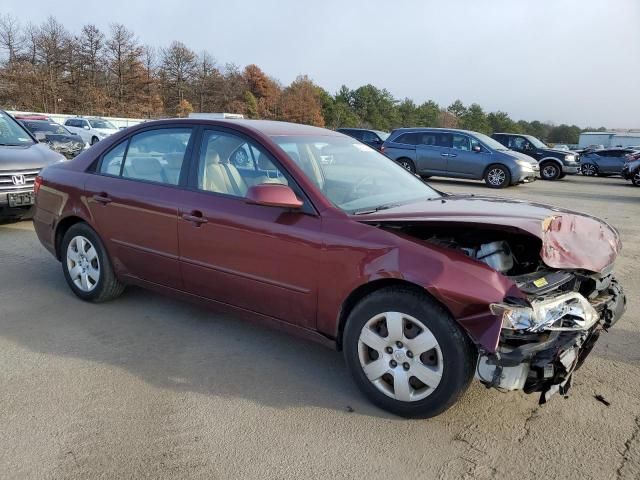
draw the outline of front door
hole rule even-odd
[[[288,184],[293,187],[293,182],[264,150],[244,137],[228,131],[204,130],[190,177],[191,191],[181,196],[179,203],[178,236],[180,248],[180,264],[185,290],[193,294],[310,328],[315,327],[317,291],[316,278],[308,273],[317,270],[321,260],[321,217],[307,212],[249,204],[245,199],[246,191],[254,184],[275,182]],[[247,148],[257,157],[255,173],[234,168],[232,160],[236,151]]]
[[[177,208],[174,201],[179,185],[182,166],[190,145],[191,128],[160,128],[139,133],[115,146],[102,157],[95,175],[89,176],[85,186],[89,207],[102,239],[105,243],[117,272],[173,288],[182,288],[178,262],[177,223]]]

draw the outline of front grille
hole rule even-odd
[[[39,170],[31,169],[27,170],[0,171],[0,192],[10,191],[13,192],[32,191],[33,189],[35,179],[39,172]],[[19,180],[24,179],[24,184]],[[14,182],[16,179],[18,183]]]

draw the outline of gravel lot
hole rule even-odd
[[[340,354],[289,336],[138,289],[129,289],[123,297],[109,304],[91,305],[76,299],[64,283],[60,266],[39,244],[29,221],[0,226],[0,477],[7,478],[329,478],[579,478],[583,479],[640,478],[640,246],[640,189],[621,179],[571,177],[553,184],[540,181],[498,193],[502,195],[553,204],[601,216],[620,229],[625,247],[617,265],[617,274],[629,297],[628,313],[600,342],[577,376],[569,399],[556,396],[548,405],[537,407],[538,397],[489,391],[476,382],[457,406],[435,419],[420,421],[398,419],[370,405],[355,388],[347,374]],[[445,191],[493,194],[480,183],[433,180],[433,185]],[[594,399],[601,394],[611,406]]]

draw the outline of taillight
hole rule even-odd
[[[34,193],[37,194],[42,184],[42,178],[39,174],[38,176],[36,176],[34,183]]]
[[[383,153],[384,153],[385,148],[383,144],[380,148],[380,152]]]

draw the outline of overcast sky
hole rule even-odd
[[[593,126],[640,128],[640,0],[459,0],[441,1],[413,0],[380,1],[372,0],[268,0],[182,1],[168,0],[46,1],[2,0],[0,12],[13,14],[23,22],[38,23],[53,14],[73,32],[78,32],[84,23],[94,23],[107,31],[110,23],[119,22],[134,30],[142,43],[163,47],[178,39],[197,52],[207,49],[221,64],[232,62],[242,66],[254,63],[286,85],[299,74],[306,74],[333,94],[343,83],[352,88],[368,83],[387,89],[397,98],[409,97],[418,102],[431,99],[446,107],[458,97],[465,103],[479,102],[486,110],[505,110],[514,118]]]

